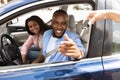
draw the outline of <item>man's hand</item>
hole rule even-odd
[[[62,41],[60,47],[59,45],[58,51],[60,51],[64,56],[68,56],[73,58],[78,59],[82,58],[84,55],[84,53],[79,49],[74,41],[67,36],[67,34],[65,34],[64,39],[65,37],[65,41]]]

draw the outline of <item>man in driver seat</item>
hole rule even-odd
[[[42,52],[40,54],[39,58],[35,61],[32,63],[37,63],[43,60],[44,58],[44,62],[54,62],[67,61],[72,60],[81,59],[85,57],[85,50],[80,40],[78,35],[74,33],[67,30],[68,18],[68,14],[63,10],[58,10],[53,13],[52,22],[52,29],[47,31],[44,33],[42,43],[43,41],[42,46]],[[51,50],[53,50],[56,49],[58,50],[52,52]]]

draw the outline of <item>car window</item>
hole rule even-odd
[[[56,10],[61,9],[62,6],[57,6],[53,7],[50,7],[38,10],[29,12],[30,13],[27,13],[18,17],[19,21],[19,22],[15,24],[20,24],[21,26],[21,23],[24,24],[26,19],[32,15],[36,15],[41,17],[44,21],[45,22],[47,23],[48,22],[51,20],[53,12]],[[67,11],[68,15],[74,15],[75,21],[76,22],[83,20],[86,15],[87,15],[87,11],[92,10],[92,6],[89,4],[73,4],[75,5],[68,5],[70,6],[67,5],[68,7]]]
[[[84,18],[87,14],[87,11],[92,10],[92,8],[90,4],[71,4],[69,5],[62,5],[51,7],[40,9],[32,11],[28,13],[26,13],[16,17],[17,18],[13,19],[13,24],[8,25],[9,29],[15,28],[16,31],[11,32],[10,34],[18,45],[21,46],[22,46],[22,45],[27,39],[28,35],[28,34],[22,32],[21,34],[19,30],[23,29],[21,28],[16,28],[19,27],[25,27],[25,20],[29,17],[33,15],[37,15],[38,16],[46,23],[50,25],[49,23],[51,23],[52,16],[54,12],[55,11],[59,9],[65,9],[67,13],[68,13],[69,17],[69,22],[68,20],[69,25],[68,26],[68,30],[72,31],[78,34],[79,36],[84,26],[82,26],[82,23],[81,23]],[[86,51],[85,52],[87,55],[88,45],[89,47],[89,42],[91,30],[90,28],[91,28],[90,26],[88,30],[87,28],[83,34],[85,34],[81,37],[80,35],[79,39],[80,38],[82,43],[85,48]],[[74,18],[74,22],[72,17],[71,19],[70,17],[72,16],[70,16],[71,14]],[[27,36],[27,37],[23,37],[23,36]],[[66,9],[64,8],[68,8]]]
[[[87,14],[87,11],[92,10],[92,8],[90,4],[76,4],[68,6],[67,14],[68,13],[70,15],[76,15],[74,16],[76,21],[77,22],[84,19],[84,18]]]
[[[113,34],[112,47],[112,52],[113,50],[112,54],[119,54],[120,52],[120,23],[118,22],[116,22],[112,21],[113,29]],[[120,0],[112,0],[112,4],[115,4],[113,5],[112,5],[112,9],[115,10],[116,10],[120,11]]]
[[[92,10],[92,6],[90,4],[86,4],[86,3],[84,4],[77,4],[65,5],[50,7],[37,10],[33,11],[30,12],[22,15],[18,17],[17,16],[18,21],[15,21],[15,24],[12,24],[12,26],[23,26],[24,28],[25,24],[25,20],[29,17],[33,15],[36,15],[42,18],[43,21],[44,19],[44,22],[49,24],[50,26],[52,17],[53,12],[59,9],[65,9],[67,8],[66,12],[67,12],[69,16],[69,20],[68,24],[69,22],[68,28],[69,30],[74,32],[78,34],[79,36],[84,26],[82,26],[82,21],[87,14],[88,11]],[[91,29],[89,29],[84,32],[85,34],[85,35],[81,37],[83,45],[85,46],[83,47],[87,47],[88,45],[89,38],[88,36],[90,35],[90,31],[89,30]],[[12,20],[14,23],[14,19]],[[25,42],[25,39],[21,39],[24,40]],[[19,43],[17,40],[16,43],[17,41],[19,45]],[[73,17],[73,18],[70,17],[74,16]],[[73,20],[74,18],[74,22]]]
[[[51,7],[38,10],[29,12],[29,13],[24,14],[18,17],[18,21],[19,20],[16,24],[13,25],[24,25],[25,24],[25,20],[29,17],[33,15],[37,15],[37,16],[41,17],[42,21],[43,19],[45,23],[46,21],[46,23],[50,21],[52,17],[53,12],[58,9],[59,9],[59,6],[55,6],[57,7]]]
[[[68,24],[69,22],[68,28],[69,30],[74,32],[78,34],[79,36],[81,32],[81,31],[84,26],[80,26],[83,24],[81,23],[84,18],[87,14],[88,11],[92,10],[92,6],[89,4],[72,4],[70,5],[65,5],[50,7],[37,10],[33,11],[30,12],[25,14],[18,17],[18,22],[13,25],[21,25],[25,26],[25,20],[29,17],[33,15],[36,15],[40,17],[44,20],[44,22],[49,24],[50,25],[51,23],[52,15],[54,12],[55,11],[59,9],[63,9],[67,12],[69,16],[69,21]],[[91,29],[86,30],[84,33],[86,34],[81,38],[82,40],[82,44],[83,42],[84,47],[88,46],[87,44],[89,40],[90,31],[89,30]],[[70,19],[71,15],[70,17],[71,14],[73,17],[72,19],[71,17]],[[67,9],[67,10],[64,9],[68,8]],[[74,21],[73,20],[73,19],[74,17]]]

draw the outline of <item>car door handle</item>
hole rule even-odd
[[[22,29],[17,29],[17,31],[23,31],[25,29],[20,28]]]

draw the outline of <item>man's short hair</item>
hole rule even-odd
[[[65,11],[60,9],[61,10],[58,10],[53,13],[53,17],[60,15],[61,16],[67,16],[68,18],[68,15]]]

